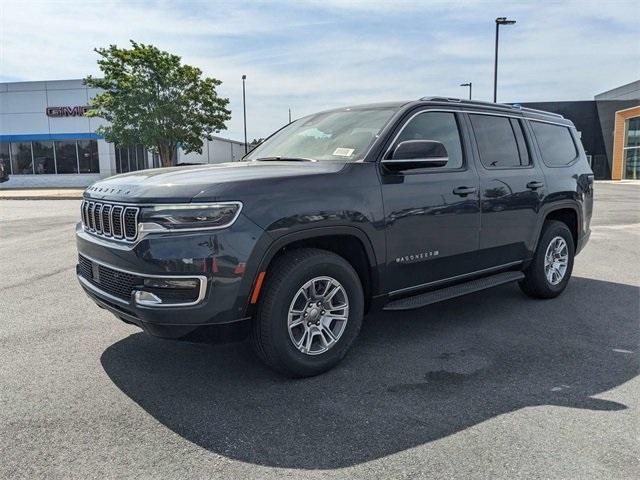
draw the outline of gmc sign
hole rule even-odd
[[[89,108],[88,106],[58,106],[54,107],[46,107],[46,115],[50,117],[72,117],[83,116]]]

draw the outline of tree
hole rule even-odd
[[[248,144],[248,148],[249,150],[253,150],[264,142],[264,140],[266,139],[261,137],[257,139],[255,138]]]
[[[90,101],[87,116],[104,118],[110,124],[99,127],[98,131],[107,141],[124,145],[140,144],[160,155],[163,166],[172,166],[178,145],[186,152],[202,152],[203,138],[210,139],[213,133],[226,129],[225,122],[230,119],[230,111],[226,108],[230,100],[218,96],[215,88],[223,83],[215,78],[203,78],[200,68],[182,64],[180,57],[161,50],[151,45],[140,44],[131,40],[131,49],[111,45],[107,48],[96,48],[95,52],[100,56],[98,63],[104,78],[87,77],[84,81],[87,86],[104,90]]]

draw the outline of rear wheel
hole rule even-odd
[[[288,376],[297,377],[313,376],[330,369],[342,359],[358,335],[362,321],[364,302],[362,288],[358,275],[350,264],[340,256],[324,250],[305,248],[293,250],[279,257],[270,268],[253,326],[252,341],[254,348],[262,360],[272,368]]]
[[[553,298],[562,293],[566,287],[571,276],[575,254],[572,234],[566,224],[558,221],[547,221],[544,225],[534,258],[525,272],[525,278],[519,284],[524,293],[535,298]]]

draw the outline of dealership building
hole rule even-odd
[[[593,100],[521,103],[522,106],[544,110],[560,114],[572,121],[581,133],[581,140],[589,159],[596,178],[618,180],[631,179],[635,180],[640,179],[640,80],[639,80],[596,95]]]
[[[0,83],[0,159],[9,175],[9,181],[0,184],[0,188],[47,187],[85,187],[97,180],[121,173],[159,166],[159,158],[139,145],[119,146],[105,141],[95,130],[105,122],[97,118],[90,118],[84,115],[89,101],[98,91],[84,85],[82,79],[68,80]],[[205,140],[201,154],[185,152],[179,149],[176,160],[178,164],[218,163],[240,160],[244,153],[244,143],[218,137],[209,141]]]

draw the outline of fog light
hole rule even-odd
[[[143,283],[140,288],[135,297],[136,303],[141,305],[162,307],[167,306],[172,306],[191,305],[201,300],[203,286],[207,283],[205,279],[189,277],[182,278],[178,277],[148,277],[143,279]]]
[[[144,286],[149,288],[160,289],[197,289],[199,286],[199,281],[196,279],[183,279],[161,278],[144,278]]]
[[[143,291],[135,291],[135,297],[136,303],[143,305],[154,305],[161,304],[162,300],[157,296],[151,292]]]

